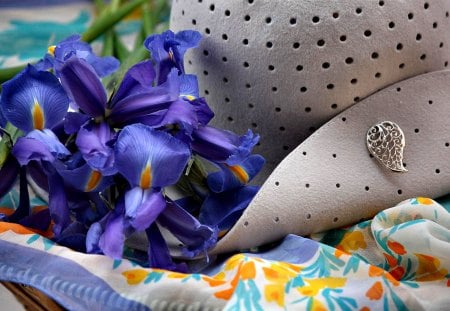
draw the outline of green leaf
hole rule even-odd
[[[2,167],[8,156],[14,144],[17,140],[19,137],[23,136],[23,132],[9,123],[8,122],[6,126],[3,130],[4,134],[0,142],[0,167]]]
[[[9,80],[17,74],[22,70],[24,69],[26,65],[21,65],[19,66],[1,69],[0,72],[0,84]]]

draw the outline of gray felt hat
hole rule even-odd
[[[238,222],[216,247],[215,252],[252,247],[278,239],[288,233],[305,235],[357,222],[397,203],[406,198],[420,195],[435,197],[445,194],[450,188],[450,100],[450,72],[446,71],[450,57],[450,0],[427,1],[307,0],[173,0],[171,30],[196,29],[204,35],[200,47],[186,54],[186,71],[198,74],[201,93],[216,112],[215,125],[242,133],[250,128],[261,135],[261,143],[255,150],[269,161],[259,181],[264,185]],[[404,157],[396,158],[400,166],[406,161],[407,173],[394,172],[381,163],[380,158],[369,154],[367,133],[373,126],[386,121],[392,122],[402,130]]]

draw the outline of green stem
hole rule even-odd
[[[94,2],[97,12],[101,12],[105,7],[105,5],[103,1],[104,0],[94,0]]]
[[[87,42],[91,42],[97,38],[133,11],[147,0],[134,0],[129,2],[128,2],[113,12],[110,10],[104,10],[97,18],[90,27],[86,30],[82,36],[82,40]]]
[[[108,56],[113,55],[114,51],[114,35],[113,30],[109,30],[105,33],[103,42],[102,53],[100,53],[104,56]]]
[[[114,55],[116,55],[121,62],[125,61],[128,57],[130,53],[129,51],[122,41],[119,35],[113,29],[114,47]]]
[[[111,11],[113,11],[113,12],[117,10],[120,6],[121,2],[121,0],[111,0]]]
[[[153,33],[154,32],[155,22],[154,16],[152,8],[154,7],[154,3],[152,0],[151,2],[147,2],[142,5],[142,23],[145,36],[145,37]]]

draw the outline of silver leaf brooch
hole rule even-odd
[[[367,133],[367,147],[370,153],[383,165],[392,171],[401,172],[407,172],[407,170],[404,166],[403,161],[403,154],[405,146],[405,137],[403,132],[397,124],[391,121],[383,121],[371,127]]]

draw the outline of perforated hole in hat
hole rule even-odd
[[[196,29],[204,35],[201,46],[186,55],[186,71],[198,74],[201,91],[216,114],[213,124],[242,133],[249,128],[261,134],[261,142],[255,151],[265,156],[268,162],[261,178],[264,179],[283,158],[324,123],[342,111],[371,94],[391,84],[422,73],[444,69],[448,66],[450,41],[449,22],[450,0],[427,1],[418,0],[404,1],[378,1],[356,0],[337,1],[319,0],[315,1],[233,0],[222,1],[212,0],[173,0],[171,27],[174,31],[185,29]]]

